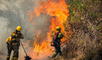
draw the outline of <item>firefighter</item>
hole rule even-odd
[[[61,39],[63,38],[63,34],[61,32],[61,27],[57,26],[59,27],[56,27],[56,31],[57,32],[53,33],[53,37],[52,46],[54,46],[55,50],[55,54],[51,57],[53,58],[57,56],[59,53],[60,57],[62,55],[61,46],[60,47],[61,43]]]
[[[21,26],[17,26],[16,31],[11,34],[11,40],[10,41],[8,40],[7,44],[8,44],[8,43],[9,41],[9,44],[10,45],[6,45],[9,47],[8,51],[8,55],[7,60],[11,60],[9,59],[10,57],[11,51],[14,51],[13,55],[12,60],[18,60],[19,55],[18,57],[19,53],[19,49],[20,43],[20,39],[23,39],[24,38],[21,32],[22,28]]]
[[[8,53],[7,60],[10,60],[11,50],[11,36],[7,38],[6,41]]]

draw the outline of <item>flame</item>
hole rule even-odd
[[[50,43],[52,39],[51,35],[53,30],[54,32],[57,30],[55,30],[57,26],[60,26],[62,30],[63,33],[65,34],[66,33],[64,25],[67,21],[67,19],[69,15],[68,5],[66,4],[65,0],[48,0],[46,1],[41,1],[40,3],[41,5],[34,9],[34,12],[33,10],[30,14],[29,12],[30,16],[29,14],[30,18],[30,20],[33,20],[33,17],[34,15],[39,16],[42,14],[45,14],[50,16],[50,20],[49,33],[48,31],[46,39],[41,42],[43,43],[39,43],[37,42],[39,38],[34,39],[37,41],[34,42],[34,46],[33,51],[35,53],[37,53],[37,55],[41,54],[42,56],[43,53],[47,53],[45,54],[49,55],[53,53],[52,47],[49,45],[52,43]],[[33,57],[38,57],[34,55]],[[61,40],[64,41],[65,41],[65,39]]]
[[[46,2],[42,2],[41,6],[37,8],[34,10],[37,16],[38,16],[42,13],[46,14],[52,17],[50,21],[51,21],[51,26],[50,27],[51,31],[55,29],[57,25],[58,27],[59,25],[62,29],[63,32],[64,30],[64,26],[63,25],[67,20],[67,18],[69,15],[68,5],[65,3],[65,0],[49,0]]]

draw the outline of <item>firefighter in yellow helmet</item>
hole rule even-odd
[[[61,49],[60,45],[62,44],[60,43],[62,38],[63,38],[63,34],[61,32],[61,27],[57,26],[56,28],[56,32],[54,34],[52,43],[54,44],[52,45],[55,49],[55,54],[51,57],[53,58],[57,56],[58,54],[61,55],[62,55]]]
[[[7,60],[11,59],[10,58],[10,56],[11,52],[10,54],[11,46],[11,36],[6,39],[6,40],[8,53]]]
[[[10,37],[6,40],[8,49],[8,55],[7,60],[10,60],[10,56],[12,51],[14,51],[13,55],[12,60],[18,60],[19,54],[19,49],[20,43],[20,39],[23,39],[24,38],[22,32],[21,34],[22,27],[21,26],[17,26],[15,32],[14,31],[11,35],[11,37]]]

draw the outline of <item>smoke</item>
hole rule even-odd
[[[39,2],[42,0],[0,0],[0,60],[5,60],[5,59],[7,55],[7,50],[5,41],[8,36],[10,36],[11,32],[13,32],[15,30],[16,26],[21,25],[23,27],[23,31],[22,32],[24,35],[25,39],[21,41],[25,42],[23,43],[27,51],[32,47],[32,42],[34,39],[35,33],[36,35],[39,31],[41,35],[42,34],[41,38],[44,39],[42,38],[46,36],[45,32],[46,32],[48,31],[49,21],[48,22],[49,16],[42,14],[41,16],[37,17],[34,18],[32,22],[34,22],[34,24],[33,24],[28,20],[29,18],[28,14],[27,16],[28,11],[30,11],[34,9],[34,7],[39,6]],[[20,60],[24,57],[25,54],[24,53],[21,47],[20,48]]]

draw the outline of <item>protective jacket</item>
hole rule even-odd
[[[60,32],[56,32],[54,36],[53,41],[54,46],[59,46],[62,38],[63,38],[63,34]]]

